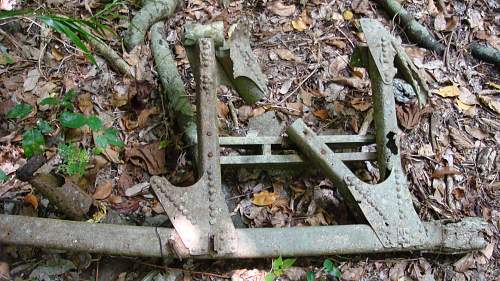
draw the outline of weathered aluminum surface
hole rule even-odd
[[[236,237],[231,219],[228,212],[221,186],[221,178],[216,107],[216,92],[217,82],[214,75],[216,66],[214,46],[212,39],[199,39],[200,70],[201,76],[197,79],[198,137],[198,170],[201,176],[197,183],[188,187],[178,187],[171,184],[164,178],[154,176],[151,180],[151,185],[160,202],[169,216],[184,245],[189,251],[191,255],[208,255],[212,250],[220,254],[233,252],[236,248]],[[213,250],[210,244],[213,240]]]
[[[346,197],[353,197],[361,209],[368,222],[373,228],[384,245],[388,247],[407,247],[419,245],[426,239],[426,232],[412,205],[411,196],[406,185],[405,177],[400,169],[393,169],[389,177],[379,184],[373,185],[362,182],[337,156],[327,145],[319,140],[314,132],[304,124],[302,120],[298,118],[289,128],[287,132],[291,140],[295,142],[311,161],[323,171],[343,192]]]
[[[441,253],[459,253],[484,248],[486,243],[480,232],[486,227],[486,223],[479,218],[466,218],[458,223],[438,221],[424,223],[428,233],[428,238],[424,244],[411,248],[403,248],[399,247],[387,248],[379,240],[372,228],[368,224],[313,227],[236,229],[237,236],[239,237],[235,251],[231,253],[217,253],[206,255],[193,256],[185,255],[181,258],[258,258],[282,256],[307,256],[341,254],[377,253],[416,250]],[[165,243],[168,237],[172,236],[174,229],[147,227],[101,224],[7,215],[0,215],[0,243],[22,245],[67,250],[116,255],[155,257],[168,256],[176,258],[176,254]]]

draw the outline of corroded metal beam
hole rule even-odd
[[[388,248],[381,243],[373,229],[368,225],[346,225],[315,227],[236,229],[236,234],[239,238],[234,252],[228,253],[215,253],[193,256],[185,255],[180,257],[191,257],[203,259],[222,258],[259,258],[281,256],[307,256],[341,254],[354,254],[408,251],[422,251],[438,253],[459,253],[484,248],[486,244],[480,232],[484,228],[486,223],[478,218],[467,218],[458,223],[438,221],[424,223],[428,236],[426,243],[415,247],[404,248],[400,247]],[[0,215],[0,243],[96,253],[115,255],[153,257],[169,256],[174,258],[179,256],[167,245],[168,238],[172,236],[173,229],[148,227],[98,224],[21,216]]]

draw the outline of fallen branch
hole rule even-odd
[[[143,6],[133,18],[129,25],[129,27],[126,32],[124,42],[128,52],[138,45],[141,44],[150,26],[159,21],[169,16],[174,12],[176,8],[181,2],[181,0],[145,0]]]
[[[160,79],[168,101],[168,108],[173,114],[179,126],[185,133],[185,141],[190,145],[196,144],[197,136],[195,117],[192,106],[187,96],[183,81],[177,69],[177,67],[168,43],[165,37],[166,34],[163,22],[158,22],[151,27],[151,47]]]
[[[445,49],[445,46],[437,41],[429,32],[425,27],[421,25],[418,21],[395,0],[373,0],[382,6],[391,17],[395,18],[396,21],[405,29],[406,33],[410,39],[419,45],[423,47],[434,51],[439,54],[443,53]]]
[[[500,68],[500,51],[486,44],[475,43],[471,43],[473,44],[470,44],[470,48],[472,55],[476,58],[484,61],[490,63],[494,64],[497,68]]]

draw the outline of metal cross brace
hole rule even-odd
[[[187,187],[176,187],[161,177],[152,177],[151,186],[172,222],[174,229],[88,223],[7,215],[0,215],[0,243],[24,245],[119,255],[188,257],[201,258],[251,258],[279,256],[301,256],[408,251],[447,252],[455,253],[484,248],[485,242],[482,233],[487,224],[480,218],[465,218],[460,221],[440,221],[422,222],[414,209],[401,164],[392,82],[396,71],[393,65],[394,55],[393,38],[384,33],[366,34],[369,45],[368,68],[373,88],[377,154],[337,153],[333,149],[340,146],[357,146],[373,143],[373,137],[345,136],[318,136],[299,119],[288,128],[288,138],[272,137],[241,138],[237,137],[219,138],[216,113],[216,96],[215,59],[213,43],[210,39],[200,39],[198,46],[199,50],[200,70],[197,79],[198,139],[198,159],[200,179],[194,185]],[[347,225],[289,228],[234,228],[221,189],[221,165],[239,166],[268,164],[287,167],[306,164],[318,168],[335,183],[353,209],[366,223]],[[350,171],[342,161],[375,160],[380,168],[382,181],[374,186],[363,182]],[[258,154],[220,156],[220,146],[258,148]]]

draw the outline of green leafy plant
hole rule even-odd
[[[296,260],[297,259],[284,259],[283,260],[281,256],[274,260],[273,259],[271,271],[267,273],[265,277],[265,281],[272,281],[276,279],[278,277],[283,275],[285,270],[286,270],[292,267]]]
[[[323,270],[330,275],[334,277],[338,278],[342,275],[340,270],[335,266],[332,260],[328,259],[325,259],[323,263]]]
[[[120,147],[124,145],[118,136],[118,131],[112,128],[104,128],[101,119],[95,115],[85,116],[80,113],[73,112],[74,108],[73,103],[77,93],[72,89],[67,92],[62,98],[50,97],[41,100],[40,105],[55,106],[63,109],[57,120],[62,127],[75,129],[80,128],[86,125],[96,134],[95,141],[96,146],[95,153],[100,153],[109,145]],[[37,121],[36,126],[23,134],[23,139],[22,144],[26,158],[31,156],[43,153],[45,146],[45,140],[44,135],[53,132],[54,128],[46,121],[42,119]],[[29,115],[32,110],[32,106],[25,104],[18,104],[8,112],[9,118],[23,118]],[[71,171],[76,169],[65,169]]]
[[[8,177],[4,171],[0,169],[0,183],[2,183],[8,180]]]
[[[75,144],[62,144],[57,147],[62,160],[62,164],[58,167],[60,171],[67,174],[71,176],[76,175],[80,175],[80,176],[84,174],[89,162],[89,155],[85,149],[78,148]]]
[[[14,119],[22,119],[26,117],[32,112],[33,108],[31,105],[24,103],[18,103],[11,109],[7,112],[7,118]]]
[[[32,18],[43,23],[56,32],[65,35],[76,47],[82,51],[89,60],[91,62],[96,65],[96,60],[84,42],[88,42],[93,40],[102,41],[101,37],[104,30],[108,30],[112,32],[108,26],[101,24],[97,17],[92,17],[85,19],[78,19],[54,14],[50,11],[44,10],[20,9],[22,10],[4,11],[0,11],[0,20],[5,19],[17,19]]]

